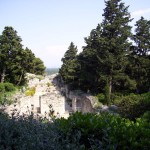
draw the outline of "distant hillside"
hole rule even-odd
[[[60,68],[46,68],[46,72],[48,75],[52,75],[53,74],[58,73],[59,69]]]

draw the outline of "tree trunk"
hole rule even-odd
[[[109,81],[108,85],[109,83],[109,97],[111,97],[112,89],[112,75],[111,77],[110,75],[108,83]]]
[[[23,73],[22,71],[22,74],[21,74],[18,82],[17,85],[20,85],[21,81],[22,81]]]
[[[107,82],[105,88],[105,97],[107,105],[110,105],[111,96],[112,90],[112,76],[110,76],[107,78]]]
[[[6,73],[5,75],[6,71],[6,69],[4,68],[2,72],[1,78],[1,82],[2,84],[5,80]]]

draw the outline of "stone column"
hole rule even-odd
[[[39,96],[39,113],[41,113],[41,96]]]
[[[77,101],[75,97],[72,99],[72,108],[73,112],[76,112],[77,108],[76,110],[76,101]]]
[[[36,108],[36,112],[39,113],[41,113],[41,96],[39,96],[38,105]]]

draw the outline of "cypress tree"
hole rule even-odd
[[[125,80],[129,78],[124,74],[124,70],[127,62],[127,57],[129,50],[130,44],[128,40],[128,39],[131,35],[131,26],[129,26],[129,22],[133,21],[130,17],[130,13],[128,11],[128,7],[126,7],[124,3],[119,0],[107,0],[109,1],[105,1],[106,7],[104,10],[102,26],[103,30],[102,35],[102,49],[101,47],[100,52],[99,59],[100,57],[100,62],[103,62],[103,70],[100,72],[105,76],[107,83],[105,85],[109,87],[107,93],[110,95],[106,97],[111,97],[112,89],[113,91],[113,86],[118,79],[121,80],[121,79]],[[110,99],[107,100],[110,101]]]
[[[79,78],[80,88],[85,91],[97,92],[102,90],[103,87],[102,84],[99,84],[100,76],[99,71],[101,66],[99,64],[98,59],[97,50],[99,50],[101,46],[101,40],[100,42],[101,34],[101,26],[102,25],[98,24],[97,28],[92,30],[89,36],[84,39],[86,44],[87,45],[83,47],[83,51],[79,54],[78,59],[78,61],[80,65],[80,71]]]
[[[21,43],[22,39],[17,35],[17,31],[16,31],[11,27],[5,27],[5,28],[1,36],[0,37],[0,63],[1,61],[0,68],[0,76],[1,82],[4,82],[5,81],[5,77],[7,77],[11,71],[9,70],[13,70],[14,64],[17,60],[18,58],[16,57],[18,54],[22,49],[22,45]]]
[[[62,65],[59,71],[60,74],[62,78],[65,83],[69,83],[70,85],[74,83],[76,79],[77,75],[76,77],[77,60],[77,47],[73,44],[75,43],[71,42],[69,48],[68,46],[68,50],[65,53],[63,58],[62,59],[63,64]]]
[[[142,17],[136,22],[135,27],[135,33],[132,38],[134,42],[134,44],[131,50],[132,50],[132,53],[130,61],[131,61],[131,69],[130,67],[131,73],[131,77],[135,79],[137,84],[137,93],[141,93],[146,92],[150,90],[150,53],[149,55],[150,49],[150,21],[147,20]]]
[[[81,67],[81,73],[80,80],[81,78],[83,84],[85,83],[87,89],[90,88],[91,90],[95,88],[101,91],[103,88],[103,92],[109,94],[105,97],[108,98],[107,103],[109,103],[112,91],[113,90],[117,89],[117,85],[121,85],[121,81],[124,85],[131,81],[127,74],[125,74],[125,67],[127,63],[127,57],[129,53],[129,48],[131,44],[128,39],[131,35],[131,26],[127,25],[133,20],[130,18],[130,14],[128,11],[128,7],[126,7],[124,3],[119,0],[107,0],[109,1],[105,1],[106,7],[104,10],[103,16],[104,18],[101,24],[98,25],[97,28],[92,30],[90,36],[84,39],[87,45],[83,48],[83,52],[78,56],[80,56],[79,60]]]
[[[0,82],[10,82],[17,85],[20,85],[25,83],[25,73],[28,72],[38,74],[43,74],[45,70],[45,68],[43,62],[38,58],[36,58],[32,51],[27,48],[24,50],[21,43],[22,39],[17,35],[17,31],[14,30],[13,27],[5,27],[0,38]]]

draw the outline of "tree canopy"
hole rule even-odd
[[[8,27],[8,26],[4,28],[4,30],[0,36],[0,81],[3,82],[10,82],[17,85],[20,85],[25,83],[25,73],[28,72],[38,74],[43,74],[45,70],[45,67],[42,61],[40,58],[36,58],[32,51],[27,48],[25,49],[23,49],[23,45],[21,43],[22,40],[20,36],[17,35],[17,31],[12,28],[14,27]]]
[[[76,55],[77,57],[77,48],[72,41],[69,46],[67,51],[65,53],[63,58],[62,59],[63,64],[62,65],[60,70],[59,71],[60,74],[64,82],[70,84],[76,80],[76,76],[77,62]]]
[[[109,0],[104,2],[106,6],[104,10],[102,22],[98,24],[96,28],[91,30],[90,35],[87,37],[85,39],[86,46],[83,47],[83,51],[79,54],[75,56],[69,60],[76,60],[73,66],[78,66],[73,71],[70,80],[66,83],[70,83],[77,85],[81,89],[85,91],[90,91],[93,93],[99,93],[103,92],[106,97],[108,105],[113,93],[118,92],[124,92],[122,93],[131,92],[147,92],[149,89],[150,81],[149,76],[150,78],[150,57],[149,53],[150,49],[150,22],[143,17],[135,23],[135,35],[131,31],[132,27],[128,24],[133,20],[128,10],[129,6],[125,6],[125,3],[122,2],[122,0]],[[60,70],[60,73],[64,81],[68,77],[70,64],[66,66],[65,57],[61,60],[63,60],[63,64]],[[61,72],[65,66],[67,69],[63,72],[62,76]],[[68,51],[65,54],[66,57],[68,55]],[[74,82],[74,77],[76,79]]]

